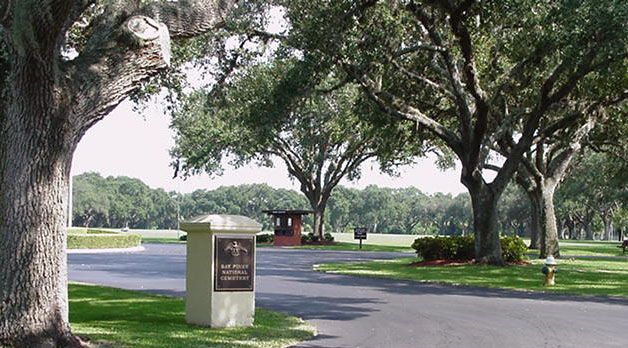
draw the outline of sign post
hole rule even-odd
[[[354,228],[354,241],[355,239],[359,240],[359,248],[362,249],[362,240],[368,239],[367,238],[367,228]]]
[[[232,215],[205,215],[185,221],[181,224],[181,229],[187,232],[186,297],[186,323],[212,327],[249,327],[253,325],[255,310],[255,234],[261,230],[261,225],[247,217]]]

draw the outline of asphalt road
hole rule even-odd
[[[395,258],[403,254],[398,253],[325,251],[270,248],[257,248],[256,306],[296,315],[314,324],[319,332],[318,336],[297,347],[340,348],[499,347],[601,347],[628,347],[628,299],[547,294],[440,285],[403,281],[327,274],[311,271],[313,264],[329,262]],[[185,297],[185,244],[146,244],[146,251],[133,253],[97,254],[69,254],[69,276],[72,280]]]

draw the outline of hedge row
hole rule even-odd
[[[138,234],[113,234],[108,233],[104,234],[68,234],[67,239],[67,249],[86,249],[109,248],[127,248],[140,246],[141,241],[141,236]]]
[[[84,228],[78,228],[75,227],[68,229],[67,233],[70,234],[118,234],[118,232],[113,231],[96,229]]]
[[[422,258],[426,261],[446,259],[445,260],[467,261],[474,258],[475,254],[475,238],[472,234],[471,236],[437,236],[433,238],[419,238],[414,241],[411,247],[416,250],[417,256]],[[502,236],[500,239],[502,251],[502,256],[505,262],[515,262],[523,260],[527,247],[521,238],[515,237]]]
[[[273,243],[274,241],[274,234],[268,233],[264,233],[262,234],[257,234],[256,237],[256,242],[259,243]]]

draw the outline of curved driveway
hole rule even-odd
[[[558,295],[465,287],[329,274],[311,271],[313,264],[328,262],[394,258],[409,254],[370,252],[326,251],[273,248],[257,248],[256,306],[296,315],[314,324],[319,331],[318,337],[297,346],[327,348],[512,347],[626,347],[628,343],[628,299]],[[146,244],[146,251],[133,253],[97,254],[69,254],[69,275],[72,280],[185,297],[185,244]]]

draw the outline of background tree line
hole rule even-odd
[[[146,229],[176,229],[178,212],[181,219],[208,213],[245,215],[261,223],[266,230],[271,229],[270,220],[262,211],[268,209],[308,209],[309,205],[303,194],[294,190],[276,189],[264,184],[225,186],[212,190],[198,190],[185,194],[150,188],[140,180],[126,177],[103,177],[97,173],[85,173],[74,177],[73,222],[74,226],[123,227]],[[330,198],[324,223],[327,231],[349,232],[355,227],[367,227],[373,233],[462,235],[472,233],[472,210],[468,193],[456,195],[438,193],[429,195],[414,187],[389,188],[370,185],[363,189],[338,186]],[[627,191],[624,177],[626,172],[616,160],[604,154],[590,152],[579,158],[558,191],[556,200],[558,227],[561,239],[619,239],[628,225],[628,210],[625,204]],[[500,234],[530,237],[531,207],[528,198],[519,186],[511,183],[505,192],[499,206]],[[312,230],[312,216],[305,216],[306,231]]]

